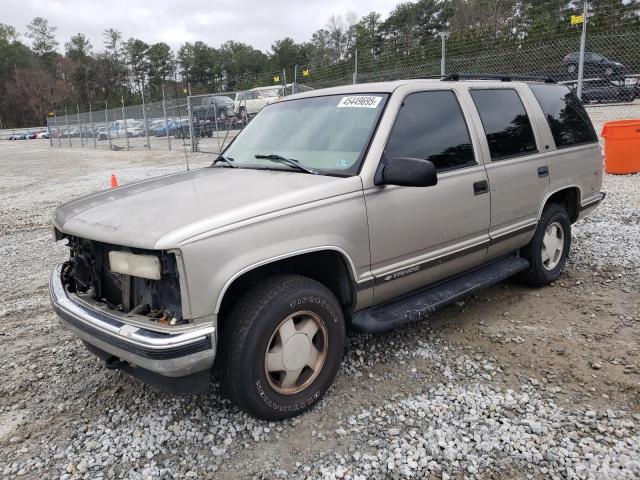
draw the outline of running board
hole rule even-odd
[[[508,278],[529,267],[529,263],[526,259],[514,256],[509,256],[485,265],[397,299],[354,313],[351,320],[351,328],[357,332],[370,333],[382,333],[408,323],[420,320],[430,313],[455,301],[468,296],[479,289],[490,286]]]

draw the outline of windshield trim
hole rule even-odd
[[[256,116],[266,109],[275,106],[282,102],[291,102],[313,98],[334,97],[338,96],[363,95],[377,95],[382,96],[382,107],[378,113],[367,139],[358,157],[351,167],[342,171],[336,170],[315,169],[319,175],[326,176],[347,177],[356,176],[360,174],[365,159],[369,152],[373,140],[377,132],[382,119],[386,111],[392,92],[367,91],[365,92],[332,94],[307,96],[299,98],[289,99],[282,96],[280,100],[265,105]],[[244,127],[239,132],[223,150],[218,155],[225,155],[226,151],[230,148],[241,135]],[[258,169],[263,167],[252,167],[244,165],[247,168]],[[275,169],[281,171],[287,171],[283,169]]]

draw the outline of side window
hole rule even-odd
[[[598,142],[598,137],[584,108],[575,95],[565,86],[549,84],[531,84],[530,87],[544,112],[557,148],[563,148],[581,144]]]
[[[459,102],[452,91],[429,91],[410,94],[405,98],[387,143],[385,151],[386,155],[391,158],[406,157],[426,159],[433,162],[437,171],[444,171],[477,165],[474,154],[468,129]]]
[[[488,143],[492,161],[501,160],[536,153],[537,149],[534,134],[527,114],[523,104],[517,92],[512,89],[477,89],[470,92],[480,115]]]

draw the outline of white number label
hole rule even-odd
[[[356,96],[347,96],[342,98],[337,106],[339,108],[351,107],[360,108],[376,108],[379,104],[382,98],[382,97],[366,95],[360,95]]]

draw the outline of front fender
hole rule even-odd
[[[363,192],[358,191],[279,211],[230,226],[181,244],[192,316],[196,318],[218,313],[224,294],[234,280],[246,272],[263,265],[299,254],[323,250],[332,250],[340,252],[345,257],[355,282],[368,273],[370,258],[367,220]]]

